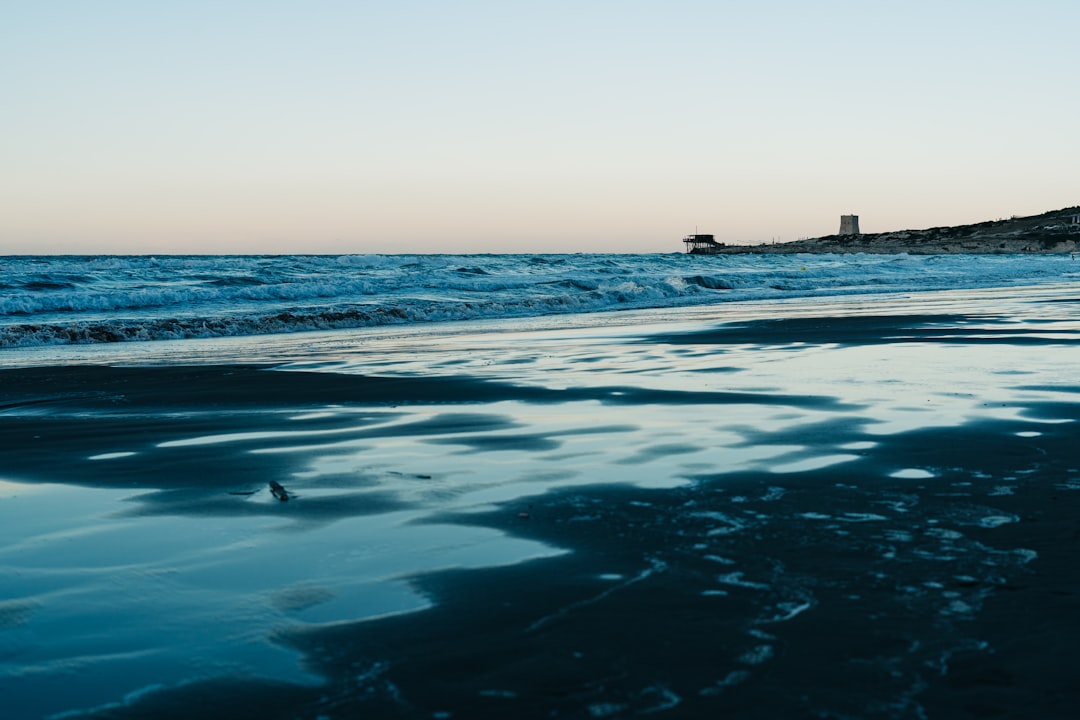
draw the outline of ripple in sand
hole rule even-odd
[[[8,601],[0,601],[0,629],[6,629],[15,627],[26,624],[36,606],[36,603],[19,600],[10,600]]]
[[[699,695],[707,697],[718,695],[725,689],[741,684],[750,678],[750,673],[746,671],[741,670],[729,672],[727,676],[716,683],[699,691]]]
[[[773,646],[766,644],[756,646],[739,657],[739,662],[750,665],[760,665],[766,662],[773,657],[774,653]]]
[[[718,576],[716,580],[722,584],[754,589],[759,589],[766,590],[771,587],[767,584],[754,582],[743,579],[744,573],[740,571]]]
[[[271,601],[274,607],[283,611],[301,611],[332,600],[336,595],[330,588],[316,586],[294,586],[275,592],[271,597]]]
[[[979,525],[985,528],[994,528],[1019,521],[1019,517],[1015,515],[992,515],[981,518],[978,522]]]

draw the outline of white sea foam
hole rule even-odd
[[[1066,280],[1069,266],[1055,256],[964,256],[920,257],[859,255],[839,256],[690,256],[674,253],[650,255],[314,256],[21,257],[5,258],[5,276],[0,283],[0,347],[234,336],[459,320],[531,317],[649,307],[679,307],[761,299],[1043,284]],[[807,270],[792,271],[794,261]]]

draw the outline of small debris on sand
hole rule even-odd
[[[289,494],[282,485],[275,481],[271,480],[269,483],[271,493],[278,499],[283,502],[288,501],[289,499]]]

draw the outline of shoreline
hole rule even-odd
[[[669,315],[711,305],[733,309],[752,302],[829,302],[834,298],[896,293],[920,293],[963,288],[994,288],[1071,282],[1078,275],[1077,266],[1056,256],[957,256],[947,260],[906,255],[828,255],[762,258],[743,256],[702,260],[673,253],[647,256],[602,256],[445,258],[422,262],[415,258],[341,258],[351,269],[345,280],[332,281],[339,261],[304,258],[236,262],[222,258],[216,270],[213,259],[178,263],[162,276],[155,263],[121,261],[124,272],[103,261],[102,272],[71,288],[36,287],[33,272],[38,261],[23,262],[9,282],[29,288],[2,298],[4,318],[0,326],[0,365],[19,363],[24,349],[38,348],[37,356],[49,357],[53,347],[80,346],[91,361],[116,356],[113,346],[138,344],[158,352],[154,343],[172,341],[180,358],[207,339],[234,338],[221,346],[250,354],[258,351],[243,339],[306,333],[371,330],[392,335],[412,326],[447,323],[467,327],[496,320],[526,328],[559,324],[547,318],[566,317],[573,323],[595,324],[579,318],[667,308]],[[59,281],[80,270],[75,264],[40,260]],[[305,268],[306,279],[297,290],[285,270],[297,263]],[[268,284],[250,284],[246,273],[267,274]],[[138,278],[148,274],[149,289],[139,288]],[[132,349],[131,357],[142,363],[144,354]],[[106,287],[111,281],[123,287],[116,293]],[[428,264],[435,265],[428,280],[423,277]],[[366,277],[378,275],[373,286]]]
[[[5,348],[0,351],[0,370],[71,365],[108,365],[131,366],[253,364],[266,367],[290,364],[317,369],[325,363],[349,362],[367,343],[396,349],[414,342],[423,347],[447,343],[454,352],[463,351],[469,340],[457,344],[454,338],[521,337],[551,333],[585,336],[596,333],[615,338],[653,331],[661,333],[668,328],[760,319],[776,314],[789,318],[830,314],[844,316],[865,314],[875,307],[930,308],[930,312],[983,312],[988,305],[1011,313],[1018,306],[1033,302],[1069,302],[1077,297],[1074,281],[1060,280],[1055,282],[1027,285],[949,289],[895,290],[848,294],[816,294],[670,307],[614,309],[600,312],[555,314],[521,318],[492,318],[439,321],[406,325],[305,331],[261,335],[171,339],[95,344],[72,344]],[[412,356],[404,352],[399,361],[408,363]],[[900,314],[904,311],[893,309],[888,312]]]

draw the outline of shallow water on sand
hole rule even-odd
[[[410,523],[419,513],[398,512],[310,524],[300,531],[285,513],[273,516],[277,501],[261,494],[246,503],[267,505],[268,515],[247,517],[177,507],[154,509],[153,501],[125,490],[5,483],[0,490],[6,513],[0,540],[0,565],[11,572],[4,582],[7,601],[3,668],[6,702],[30,713],[106,704],[143,687],[171,681],[224,674],[257,675],[313,685],[318,679],[305,671],[295,653],[271,642],[273,630],[296,623],[329,623],[420,609],[428,604],[407,586],[401,573],[493,565],[556,553],[537,542],[514,539],[492,529]],[[320,494],[313,489],[302,496],[305,501]]]
[[[821,716],[918,717],[954,655],[995,651],[988,637],[965,631],[992,598],[1036,567],[1040,555],[1009,528],[1025,526],[1016,504],[1047,491],[1070,497],[1080,488],[1074,362],[1080,337],[1080,306],[1071,287],[796,303],[759,303],[674,314],[670,311],[450,326],[237,340],[18,351],[4,356],[0,379],[0,691],[20,718],[113,706],[109,712],[151,717],[158,706],[239,698],[268,717],[347,717],[359,712],[415,717],[497,715],[606,717],[645,712],[730,711],[749,717],[765,696],[777,712],[808,705]],[[830,662],[850,673],[852,658],[829,656],[827,629],[842,634],[839,616],[888,636],[872,649],[843,647],[861,659],[858,689],[820,680],[778,690],[769,681]],[[675,636],[687,660],[662,660]],[[639,648],[612,638],[638,627]],[[286,503],[269,494],[272,479],[292,494]],[[273,693],[243,685],[251,680],[275,682]]]

